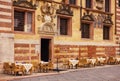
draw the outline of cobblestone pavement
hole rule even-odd
[[[13,80],[8,80],[11,81],[120,81],[120,65],[114,65],[111,67],[96,68],[84,69],[78,69],[76,70],[63,73],[53,74],[55,75],[40,76],[28,78],[19,79]]]

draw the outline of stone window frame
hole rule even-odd
[[[111,37],[112,35],[111,35],[111,25],[103,25],[103,40],[111,40]],[[109,28],[109,30],[107,30],[107,33],[106,32],[104,32],[104,27],[108,27]],[[105,37],[105,34],[107,34],[107,38]],[[109,32],[108,32],[109,31]],[[109,34],[108,34],[109,33]],[[108,36],[109,35],[109,36]]]
[[[59,35],[64,36],[72,36],[72,16],[60,15],[58,15],[57,18],[57,26],[59,34]],[[67,26],[68,26],[67,35],[61,35],[60,32],[60,18],[64,18],[69,20],[68,21]]]
[[[81,38],[84,39],[93,39],[94,35],[93,37],[94,33],[93,35],[94,31],[94,25],[93,27],[94,23],[91,21],[86,21],[82,20],[81,25]],[[83,38],[82,35],[82,26],[83,22],[85,24],[89,24],[90,26],[89,25],[90,29],[89,34],[89,38]]]

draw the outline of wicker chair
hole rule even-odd
[[[115,64],[116,62],[116,61],[115,57],[109,57],[107,63],[110,64]]]
[[[86,66],[90,66],[90,62],[87,61],[87,58],[83,58],[79,59],[78,67],[79,66],[86,67]]]
[[[12,68],[12,72],[16,77],[16,74],[19,74],[21,72],[23,76],[25,73],[25,68],[21,65],[15,65],[15,63],[13,63],[11,64]]]
[[[48,70],[53,70],[53,64],[51,60],[48,64]]]
[[[48,67],[48,63],[40,63],[39,66],[39,71],[42,72],[47,72],[49,68]]]
[[[32,62],[33,67],[32,68],[33,72],[38,72],[39,70],[39,63],[35,62]]]
[[[70,64],[68,60],[63,60],[63,68],[66,69],[70,68]]]
[[[3,72],[7,74],[11,74],[11,64],[10,66],[9,62],[5,62],[4,61],[3,66],[4,71]]]

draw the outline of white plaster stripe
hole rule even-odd
[[[0,11],[0,15],[4,15],[11,16],[12,14],[13,13],[4,12]]]
[[[12,37],[10,38],[14,37],[14,34],[6,33],[0,33],[0,37],[8,37],[6,38]]]
[[[120,22],[120,20],[115,20],[118,22]]]
[[[120,28],[117,27],[117,30],[120,30]]]
[[[98,54],[105,54],[105,52],[100,53],[102,52],[100,52],[95,53]]]
[[[120,50],[120,48],[116,48],[117,51]]]
[[[1,27],[0,26],[0,30],[4,30],[11,31],[11,28]]]
[[[117,16],[120,16],[120,13],[117,13]]]
[[[70,42],[60,41],[56,41],[53,43],[63,45],[88,45],[101,46],[117,46],[117,44],[114,44],[114,41],[113,43],[107,42],[108,43],[104,42],[97,42],[99,43],[95,42]]]
[[[118,11],[120,11],[120,9],[115,10]]]
[[[12,6],[10,5],[1,5],[0,3],[0,7],[3,8],[8,9],[12,9]]]
[[[19,40],[15,39],[15,43],[19,43],[26,44],[40,44],[40,40],[29,40],[21,39]]]
[[[0,1],[7,2],[12,2],[12,0],[0,0]]]
[[[4,19],[0,18],[0,22],[6,22],[11,23],[13,21],[10,19]]]
[[[119,29],[120,25],[120,24],[116,24],[118,29]]]
[[[117,30],[117,34],[120,34],[119,30],[118,32]]]
[[[116,52],[116,54],[120,54],[120,52]]]

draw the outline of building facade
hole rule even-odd
[[[116,44],[118,44],[117,50],[116,50],[118,55],[119,53],[120,55],[120,0],[116,0],[115,11],[115,24],[116,22],[115,27],[116,40]]]
[[[115,0],[0,0],[0,24],[0,38],[2,42],[0,42],[1,46],[0,55],[0,59],[1,67],[3,62],[34,62],[47,61],[51,60],[54,64],[59,58],[59,63],[61,63],[66,59],[78,59],[81,57],[86,57],[107,56],[115,56],[116,54],[116,50],[118,49],[118,45],[116,43],[116,26],[115,17],[116,19],[115,12]]]

